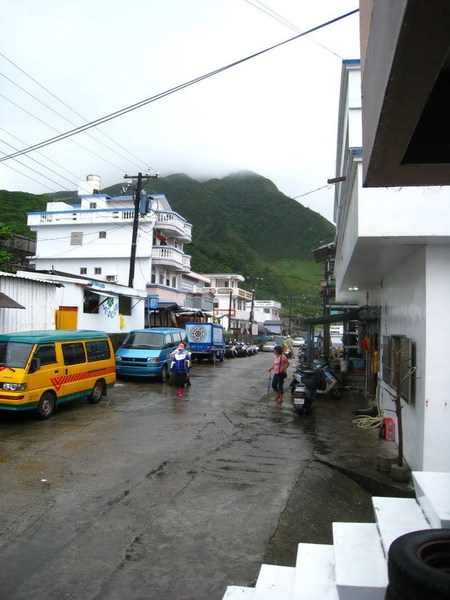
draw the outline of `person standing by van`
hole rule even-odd
[[[191,363],[190,362],[190,355],[185,348],[185,344],[180,343],[175,353],[172,354],[172,360],[169,371],[174,385],[177,387],[177,395],[180,399],[183,395],[185,383],[189,383],[189,375]]]

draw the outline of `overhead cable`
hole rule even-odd
[[[10,59],[0,52],[0,56],[2,57],[37,85],[63,105],[87,123],[89,121],[83,116],[38,81],[26,72]],[[135,163],[128,158],[121,155],[121,154],[109,147],[107,148],[129,162],[131,162],[138,167],[144,164],[148,166],[146,162],[133,153],[100,129],[96,130],[115,144],[129,155],[139,161],[139,165]],[[72,122],[61,115],[56,111],[40,100],[6,76],[1,74],[5,78],[31,96],[36,100],[72,124]]]
[[[229,64],[158,94],[86,124],[62,134],[33,145],[20,151],[1,158],[0,163],[65,139],[119,117],[170,95],[239,65],[298,39],[318,30],[335,23],[358,12],[359,8],[310,29],[284,41]]]

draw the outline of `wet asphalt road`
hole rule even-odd
[[[293,565],[298,541],[329,543],[331,520],[338,520],[350,505],[357,518],[370,510],[370,499],[353,483],[314,461],[314,420],[301,419],[293,413],[287,400],[280,408],[267,393],[272,354],[265,354],[215,364],[193,365],[191,386],[180,401],[173,387],[154,381],[121,381],[98,406],[82,401],[63,406],[51,420],[40,422],[25,414],[0,413],[0,591],[2,600],[142,600],[221,600],[227,585],[253,585],[263,561]]]

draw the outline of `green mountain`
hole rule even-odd
[[[243,287],[251,288],[251,279],[258,279],[255,298],[280,300],[286,308],[292,303],[293,312],[305,312],[312,315],[320,310],[319,282],[323,274],[323,266],[315,263],[311,252],[323,242],[331,242],[334,238],[335,228],[328,220],[281,193],[270,180],[251,172],[241,172],[222,178],[201,182],[180,173],[156,180],[148,180],[144,186],[148,194],[155,193],[165,194],[172,208],[193,225],[193,242],[184,248],[191,256],[191,268],[197,272],[229,272],[242,274],[247,280]],[[19,192],[0,191],[0,207],[2,211],[2,222],[14,232],[27,236],[26,211],[43,210],[49,195],[36,196]],[[101,190],[110,195],[120,195],[123,182]],[[49,196],[64,199],[60,193]],[[18,216],[17,207],[20,205],[23,209]],[[73,198],[73,192],[66,195]]]

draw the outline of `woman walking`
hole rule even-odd
[[[283,401],[283,396],[284,390],[283,388],[284,380],[287,376],[287,369],[291,364],[283,352],[283,347],[277,345],[274,349],[274,361],[272,367],[268,368],[268,372],[274,372],[272,383],[272,388],[277,394],[275,400],[276,404],[281,404]]]

